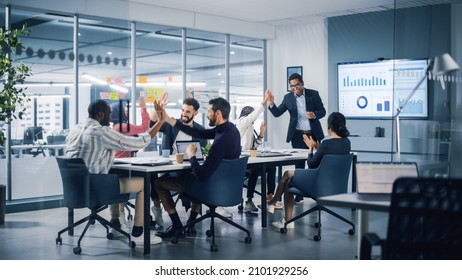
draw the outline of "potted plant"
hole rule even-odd
[[[5,126],[2,124],[9,124],[15,119],[22,119],[26,109],[25,105],[30,99],[25,93],[25,88],[16,86],[21,85],[25,82],[25,79],[31,75],[31,68],[21,63],[14,65],[11,55],[24,48],[24,47],[19,37],[29,35],[30,31],[25,24],[19,29],[5,30],[0,27],[0,79],[2,82],[3,87],[0,94],[0,122],[2,125],[0,131],[0,145],[4,145],[5,137]]]
[[[21,36],[29,35],[30,31],[25,24],[19,29],[5,30],[0,27],[0,77],[3,87],[0,94],[0,146],[4,146],[6,138],[5,133],[6,130],[4,124],[9,124],[16,118],[22,119],[25,112],[25,104],[31,99],[24,94],[25,89],[16,85],[22,85],[27,77],[31,75],[31,68],[21,63],[14,65],[11,55],[24,47],[20,39]],[[0,184],[0,225],[4,223],[5,217],[6,197],[5,199],[6,190],[6,186]]]

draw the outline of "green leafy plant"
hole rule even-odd
[[[22,119],[26,109],[24,105],[31,100],[25,93],[26,88],[17,86],[24,83],[27,77],[31,76],[31,68],[22,63],[14,64],[11,54],[15,54],[18,50],[25,49],[20,39],[21,36],[27,36],[30,34],[30,30],[25,24],[19,29],[5,30],[0,27],[0,76],[3,86],[0,95],[0,123],[10,123],[15,119]],[[3,145],[5,138],[5,128],[3,125],[0,130],[0,144]]]
[[[203,155],[206,156],[208,155],[211,145],[211,143],[206,143],[208,144],[204,147],[201,147]]]

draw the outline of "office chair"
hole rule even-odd
[[[352,165],[353,153],[346,155],[324,155],[318,168],[314,169],[295,169],[295,173],[289,184],[289,188],[288,192],[296,195],[300,195],[317,200],[318,197],[333,195],[347,192],[349,179],[350,170]],[[352,226],[352,228],[348,231],[349,235],[354,235],[355,231],[355,224],[324,206],[317,205],[285,222],[284,227],[279,230],[283,234],[287,232],[287,224],[295,221],[315,211],[318,211],[318,221],[313,225],[318,229],[318,233],[312,238],[316,241],[321,241],[321,211],[324,211]]]
[[[214,219],[217,218],[245,232],[247,235],[244,240],[245,244],[250,244],[252,240],[249,231],[240,225],[216,213],[216,208],[220,206],[223,207],[236,206],[241,202],[242,198],[243,183],[248,159],[248,157],[243,157],[232,160],[223,160],[220,164],[215,172],[206,180],[202,182],[198,182],[194,175],[190,174],[191,177],[186,179],[185,192],[182,193],[198,203],[204,204],[210,208],[209,212],[184,226],[182,232],[207,218],[211,218],[210,229],[206,231],[206,237],[212,237],[212,242],[210,248],[212,252],[218,251],[215,242],[215,223]],[[172,243],[177,244],[179,235],[172,238]]]
[[[376,233],[367,233],[361,238],[360,259],[371,259],[372,246],[380,245],[382,259],[410,259],[414,260],[421,259],[462,259],[462,179],[422,178],[399,178],[394,182],[393,186],[386,239],[380,239]]]
[[[56,158],[61,176],[63,187],[63,204],[70,210],[81,208],[88,208],[92,211],[89,215],[58,232],[56,240],[56,244],[62,245],[62,241],[61,234],[72,229],[85,222],[88,222],[78,240],[77,246],[73,248],[74,254],[80,255],[82,251],[80,244],[83,238],[90,225],[97,221],[105,227],[108,239],[113,239],[113,235],[109,231],[110,226],[128,238],[130,249],[136,246],[135,242],[131,240],[130,234],[120,229],[120,227],[114,227],[112,223],[101,217],[98,213],[107,208],[108,204],[118,203],[127,201],[130,194],[120,194],[119,177],[115,174],[90,174],[82,158]]]

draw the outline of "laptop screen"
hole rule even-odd
[[[195,140],[183,140],[181,141],[176,141],[176,145],[178,153],[183,153],[184,155],[184,160],[185,160],[189,161],[189,158],[186,152],[186,148],[191,144],[195,144],[197,148],[196,157],[198,161],[204,160],[204,158],[201,147],[200,142],[201,141]]]
[[[396,179],[400,177],[418,177],[417,166],[415,162],[356,162],[357,186],[357,192],[360,194],[392,194],[393,184]]]

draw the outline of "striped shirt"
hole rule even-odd
[[[148,132],[139,134],[138,137],[125,136],[115,131],[110,127],[100,125],[99,122],[89,117],[87,120],[79,124],[70,131],[66,139],[66,156],[70,158],[82,158],[85,162],[91,174],[107,174],[111,167],[115,156],[116,150],[124,150],[131,151],[141,149],[149,145],[151,138]]]

